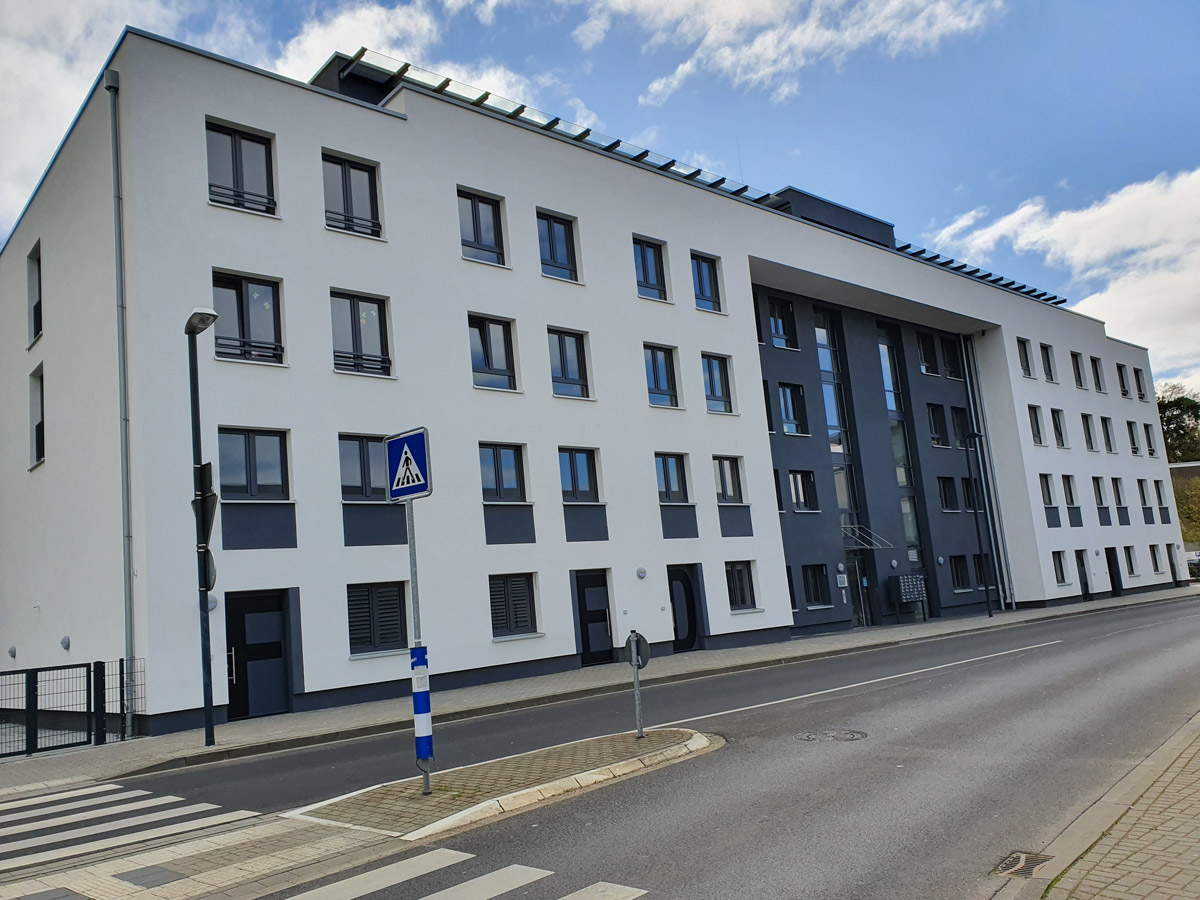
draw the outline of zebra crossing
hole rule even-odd
[[[101,784],[0,803],[0,875],[27,867],[60,862],[84,855],[192,832],[253,817],[258,814],[244,810],[224,811],[214,804],[190,802],[181,797],[152,794],[148,791],[125,788],[117,784]]]
[[[288,900],[354,900],[386,890],[388,897],[402,896],[389,889],[407,885],[418,889],[418,894],[402,894],[415,900],[490,900],[519,890],[522,897],[534,896],[536,889],[524,890],[555,874],[549,870],[516,864],[508,865],[460,880],[453,867],[476,858],[472,854],[446,848],[439,848],[411,856],[394,863],[291,896]],[[633,900],[646,894],[644,890],[606,882],[597,882],[564,896],[554,891],[535,895],[551,900],[551,895],[559,900]]]

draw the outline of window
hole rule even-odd
[[[1106,451],[1110,453],[1114,453],[1114,441],[1111,418],[1105,417],[1101,417],[1102,432]]]
[[[1123,397],[1130,397],[1130,390],[1128,382],[1126,366],[1118,363],[1116,367],[1120,392]]]
[[[1082,355],[1072,350],[1071,355],[1072,367],[1075,383],[1078,388],[1085,389],[1087,388]]]
[[[946,377],[959,380],[963,380],[963,366],[959,341],[953,338],[943,337],[941,341],[941,345]]]
[[[1029,404],[1028,409],[1032,438],[1035,445],[1044,445],[1045,441],[1042,429],[1041,410],[1039,406]]]
[[[717,312],[721,311],[717,274],[717,261],[712,258],[693,253],[691,259],[695,298],[697,308],[710,311]]]
[[[505,261],[503,252],[500,201],[459,190],[458,199],[462,253],[464,258],[502,265]]]
[[[945,448],[950,446],[944,407],[937,404],[928,404],[928,412],[932,445]]]
[[[959,511],[960,507],[957,495],[955,479],[951,477],[938,477],[937,480],[941,509],[944,511]]]
[[[391,370],[387,347],[387,338],[385,301],[335,292],[331,297],[331,312],[335,369],[373,374],[389,375]]]
[[[1140,504],[1142,507],[1146,507],[1150,506],[1149,499],[1149,486],[1147,480],[1139,478],[1137,481]]]
[[[1149,546],[1153,572],[1160,575],[1163,572],[1158,545],[1152,545]]]
[[[726,503],[741,504],[743,500],[738,459],[734,457],[723,457],[717,456],[713,458],[717,500],[718,503]]]
[[[572,221],[544,212],[538,212],[537,219],[542,274],[572,281],[577,281],[577,272]]]
[[[918,515],[915,498],[909,496],[901,496],[900,501],[908,559],[911,567],[917,569],[923,569],[924,565],[918,525]]]
[[[548,329],[548,338],[553,394],[557,396],[581,398],[589,397],[583,334]]]
[[[841,371],[839,348],[833,313],[822,310],[814,310],[814,333],[817,350],[818,366],[823,373],[836,374]]]
[[[342,500],[373,501],[383,501],[387,499],[387,469],[383,439],[375,437],[339,435],[339,453],[341,476]]]
[[[845,425],[846,420],[843,391],[840,383],[823,382],[822,388],[830,453],[838,454],[846,454],[851,452],[849,430]]]
[[[1056,506],[1053,489],[1053,483],[1051,475],[1043,473],[1039,475],[1040,488],[1044,506],[1049,507]]]
[[[779,469],[773,470],[775,485],[775,490],[777,498],[777,509],[781,514],[785,511],[782,492],[779,479]]]
[[[27,259],[27,286],[29,327],[28,342],[30,346],[42,334],[43,328],[42,305],[42,274],[40,240],[29,255]]]
[[[1068,583],[1065,565],[1065,551],[1052,551],[1052,558],[1055,577],[1057,585],[1067,585]]]
[[[721,412],[728,413],[732,412],[732,404],[728,373],[728,360],[724,357],[702,354],[702,361],[707,409],[710,412]]]
[[[1063,475],[1062,480],[1064,499],[1064,504],[1068,507],[1074,507],[1078,505],[1075,489],[1074,475]]]
[[[596,470],[595,451],[590,449],[565,448],[559,447],[559,462],[562,498],[565,503],[598,502],[598,487],[596,479]]]
[[[1045,344],[1040,344],[1040,351],[1042,366],[1045,378],[1049,382],[1057,382],[1057,375],[1054,363],[1053,350],[1052,346]]]
[[[220,125],[209,123],[206,128],[209,192],[210,202],[271,214],[276,212],[272,178],[270,140]]]
[[[966,556],[964,555],[950,556],[949,560],[953,591],[971,591],[971,586]]]
[[[822,564],[802,566],[802,579],[806,605],[811,608],[831,606],[830,592],[826,566]]]
[[[1095,442],[1093,423],[1093,417],[1089,414],[1082,414],[1081,418],[1085,441],[1086,449],[1090,451],[1096,451],[1097,449]]]
[[[44,386],[43,369],[40,365],[37,370],[30,376],[30,449],[31,465],[37,465],[45,460],[44,404]]]
[[[1136,549],[1132,546],[1124,546],[1124,552],[1127,571],[1130,576],[1135,576],[1138,574],[1136,570]]]
[[[479,447],[482,493],[484,502],[522,502],[526,500],[522,455],[522,447],[515,445],[491,444],[480,443]]]
[[[982,505],[977,504],[981,494],[978,479],[968,478],[963,477],[961,481],[963,504],[962,508],[967,511],[974,511],[982,509]]]
[[[843,528],[859,525],[859,513],[857,489],[853,465],[835,464],[833,468],[833,476],[836,502],[839,513],[840,524]]]
[[[967,449],[968,445],[968,436],[971,432],[967,410],[959,407],[951,407],[951,413],[952,425],[955,438],[955,446],[959,449]]]
[[[1150,457],[1156,457],[1157,451],[1154,441],[1154,432],[1153,425],[1148,423],[1143,425],[1146,444],[1147,455]]]
[[[748,561],[726,562],[726,571],[729,600],[731,610],[748,609],[753,609],[755,605],[753,589],[751,563]]]
[[[663,245],[652,241],[634,238],[633,247],[638,295],[646,299],[667,300],[667,295],[663,262]]]
[[[536,633],[536,627],[534,606],[533,573],[488,576],[493,637],[499,637]]]
[[[890,424],[890,436],[897,481],[899,487],[913,487],[913,479],[905,423],[901,420],[892,420]]]
[[[990,554],[977,554],[973,554],[975,571],[976,582],[980,589],[995,586],[989,583],[993,581],[993,573],[991,563]]]
[[[1103,369],[1101,359],[1096,357],[1090,357],[1090,363],[1094,387],[1097,392],[1105,393],[1105,384],[1103,376]]]
[[[1138,367],[1133,369],[1134,374],[1135,386],[1139,400],[1147,400],[1147,395],[1144,371]]]
[[[512,348],[511,322],[479,316],[468,316],[474,386],[514,390],[516,385]]]
[[[1062,448],[1067,448],[1068,444],[1063,410],[1059,409],[1051,409],[1052,426],[1057,447]]]
[[[213,273],[213,308],[219,314],[215,326],[215,353],[219,357],[283,362],[283,351],[277,282]]]
[[[917,340],[919,365],[922,373],[928,375],[940,375],[936,353],[936,343],[933,335],[919,332],[916,334]]]
[[[381,234],[376,186],[376,173],[374,167],[327,154],[322,156],[325,203],[325,220],[327,227],[377,237]]]
[[[279,500],[288,498],[286,454],[286,436],[282,432],[241,429],[219,429],[220,494],[223,500]]]
[[[1131,421],[1127,421],[1127,431],[1132,455],[1140,455],[1140,448],[1138,442],[1138,432],[1137,423]]]
[[[1027,339],[1021,338],[1017,338],[1017,342],[1019,361],[1022,372],[1025,377],[1034,377],[1030,343]]]
[[[676,385],[674,357],[672,349],[653,345],[644,345],[644,356],[648,391],[650,404],[656,406],[679,407]]]
[[[782,429],[785,434],[804,435],[809,434],[803,387],[799,385],[781,383],[779,389]]]
[[[783,348],[798,349],[793,308],[790,301],[774,298],[770,298],[768,305],[772,346]]]
[[[890,339],[881,332],[880,339],[878,343],[886,406],[890,412],[902,412],[904,408],[895,349]]]
[[[659,499],[661,503],[684,503],[688,501],[684,463],[684,456],[676,454],[655,453],[655,460]]]
[[[1093,487],[1096,504],[1099,508],[1107,505],[1105,494],[1105,490],[1103,478],[1094,476],[1092,479],[1093,483]]]
[[[814,472],[805,470],[794,470],[789,472],[792,505],[794,510],[801,511],[816,511],[820,509],[816,493]]]
[[[404,582],[370,584],[355,584],[347,586],[347,608],[350,651],[351,655],[402,649],[407,647]]]
[[[1114,505],[1119,508],[1126,506],[1125,498],[1123,488],[1123,479],[1114,477],[1112,480],[1112,487],[1113,491]]]
[[[768,433],[774,433],[775,429],[774,425],[773,414],[770,399],[769,381],[763,380],[763,392],[766,418],[768,429]]]
[[[1155,480],[1154,482],[1156,499],[1157,499],[1157,505],[1161,507],[1166,506],[1164,494],[1164,482],[1161,480]]]

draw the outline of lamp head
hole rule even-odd
[[[192,335],[196,335],[201,333],[210,327],[217,320],[218,315],[214,310],[206,308],[195,308],[189,316],[185,326],[185,334]]]

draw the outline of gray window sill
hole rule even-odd
[[[533,633],[513,635],[495,636],[491,639],[493,643],[501,643],[545,637],[545,633],[538,632]]]
[[[229,498],[227,499],[222,497],[219,502],[222,504],[252,505],[265,504],[297,504],[297,499],[279,498],[264,498],[260,499],[246,498]]]
[[[461,258],[465,261],[504,270],[512,271],[513,269],[511,265],[487,261],[463,255]]]
[[[833,604],[825,604],[823,605],[806,605],[806,609],[810,611],[831,609],[835,608]]]
[[[1031,380],[1037,381],[1038,380],[1037,376],[1029,374],[1022,373],[1022,377],[1026,379]]]
[[[564,506],[581,507],[604,507],[607,505],[606,501],[574,501],[564,500],[563,502]]]
[[[780,347],[776,346],[772,343],[763,342],[765,346],[770,346],[774,349],[784,350],[785,351],[798,353],[802,352],[801,348],[795,347]]]
[[[764,608],[752,607],[753,608],[739,609],[731,609],[729,614],[734,616],[741,615],[745,615],[762,613],[766,612]]]
[[[531,501],[490,500],[483,500],[482,503],[486,506],[522,506],[531,507],[535,504]]]
[[[370,659],[399,656],[403,655],[408,656],[410,652],[408,647],[391,650],[387,650],[358,653],[357,654],[351,653],[348,657],[350,661],[365,659]]]
[[[811,433],[799,432],[790,432],[784,431],[783,434],[790,437],[810,437],[813,435]]]
[[[708,414],[722,416],[736,417],[740,417],[740,413],[735,411],[726,411],[706,410]]]
[[[722,501],[718,500],[718,506],[724,508],[749,508],[751,504],[741,501]]]
[[[342,505],[365,505],[372,506],[389,503],[385,498],[375,499],[362,499],[350,500],[342,498]],[[394,504],[401,507],[405,504],[402,502],[398,502]]]
[[[544,272],[541,272],[542,277],[553,281],[580,286],[586,286],[586,282],[580,280],[565,278],[560,276],[550,275]]]
[[[659,298],[645,297],[637,293],[637,299],[641,300],[645,300],[649,302],[667,305],[675,305],[675,301],[669,297],[660,299]]]
[[[376,373],[362,372],[334,367],[331,370],[337,374],[350,376],[361,377],[384,380],[398,380],[398,375],[385,375]]]
[[[238,358],[218,355],[214,353],[213,360],[225,363],[230,363],[279,368],[290,368],[290,364],[286,362],[276,362],[265,360],[257,360]]]
[[[380,236],[378,237],[346,229],[336,228],[328,225],[324,225],[326,232],[336,233],[383,243],[388,243],[387,238]]]
[[[648,402],[648,406],[653,409],[684,411],[686,410],[686,406],[675,406],[659,405]]]
[[[559,399],[575,401],[580,401],[597,402],[597,398],[592,396],[582,397],[573,396],[554,393],[552,391],[552,396]]]
[[[474,384],[472,385],[475,390],[513,394],[523,394],[525,393],[523,389],[515,388],[503,388]]]
[[[698,311],[710,314],[729,317],[729,312],[722,309],[714,310],[706,309],[698,306],[694,308]]]
[[[208,206],[212,207],[265,218],[281,221],[282,217],[277,213],[270,213],[239,207],[232,205],[213,202],[210,198],[207,203]]]
[[[958,594],[962,594],[973,593],[973,589],[969,587],[967,588],[954,588],[952,593]]]
[[[45,457],[36,461],[31,465],[27,469],[28,472],[31,472],[45,464]]]
[[[45,331],[43,330],[33,337],[32,341],[27,345],[26,350],[27,351],[31,350],[41,339]]]

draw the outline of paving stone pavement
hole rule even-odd
[[[0,797],[95,780],[109,780],[155,767],[181,765],[214,759],[211,753],[235,756],[410,727],[412,707],[407,697],[337,708],[244,720],[218,726],[216,748],[205,748],[201,731],[187,731],[96,747],[11,758],[0,762]],[[963,617],[802,637],[785,642],[732,649],[698,651],[653,659],[641,677],[644,685],[718,672],[759,667],[925,639],[1149,603],[1200,597],[1200,584],[1183,587],[1050,608],[998,612],[994,618]],[[536,704],[570,696],[579,696],[629,688],[631,678],[628,664],[616,663],[433,693],[434,720]]]
[[[1200,900],[1200,737],[1197,737],[1151,785],[1120,819],[1043,894],[1044,900]]]

